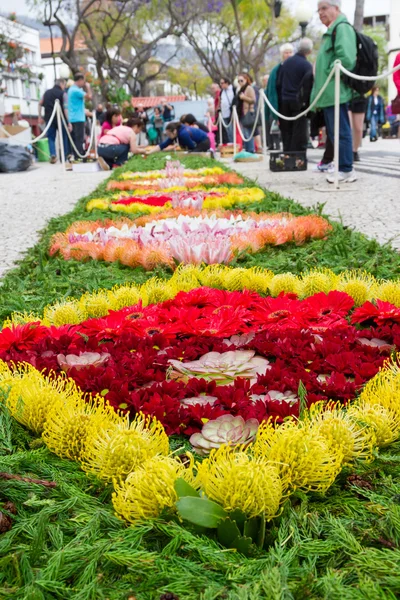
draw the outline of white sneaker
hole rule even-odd
[[[342,183],[352,183],[356,181],[357,181],[357,176],[355,171],[354,169],[350,172],[343,172],[339,171],[339,174],[338,181]],[[328,175],[326,179],[328,183],[332,183],[331,184],[335,183],[335,174],[330,174],[332,175]]]
[[[103,171],[108,171],[110,170],[110,166],[108,164],[104,159],[103,157],[99,156],[98,157],[98,162],[100,166]]]

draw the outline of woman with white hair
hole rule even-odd
[[[281,60],[279,64],[274,67],[269,75],[269,77],[265,92],[270,102],[274,109],[280,112],[281,98],[280,78],[279,76],[282,64],[293,55],[294,49],[293,45],[289,43],[285,43],[280,48],[280,54]],[[276,114],[270,109],[268,105],[265,105],[265,117],[268,149],[273,149],[272,137],[270,133],[272,122],[277,119]]]

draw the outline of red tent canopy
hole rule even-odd
[[[162,101],[167,101],[167,103],[171,104],[175,102],[181,102],[186,100],[186,96],[182,95],[176,96],[161,96],[139,97],[132,97],[131,102],[133,107],[137,107],[138,105],[142,105],[146,108],[152,108],[156,106],[161,105]]]

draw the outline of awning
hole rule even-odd
[[[172,104],[175,102],[182,102],[186,100],[186,96],[182,95],[176,96],[161,96],[139,97],[132,97],[131,102],[133,107],[137,107],[138,105],[142,105],[146,108],[152,108],[156,106],[161,105],[162,101],[166,101],[167,103]]]

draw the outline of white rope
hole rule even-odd
[[[261,95],[272,112],[276,114],[279,118],[288,121],[294,121],[307,115],[317,103],[320,98],[325,91],[335,72],[335,67],[333,67],[325,83],[314,100],[309,107],[302,112],[297,115],[293,117],[289,117],[281,114],[274,108],[263,90],[261,91]]]
[[[234,106],[233,110],[235,115],[237,128],[238,128],[239,134],[243,141],[244,142],[249,142],[254,136],[256,130],[259,126],[258,121],[259,119],[262,102],[258,102],[257,110],[255,114],[255,122],[253,126],[252,131],[249,138],[248,139],[244,136],[237,113],[236,107]]]
[[[94,143],[95,129],[95,114],[93,114],[92,122],[92,126],[89,146],[87,151],[86,153],[82,155],[78,150],[75,145],[70,133],[68,129],[68,126],[65,120],[65,119],[60,106],[60,115],[67,132],[70,142],[77,155],[82,159],[87,157],[90,153],[92,146],[93,141]]]
[[[233,109],[232,111],[228,125],[227,126],[224,119],[222,116],[221,111],[219,114],[219,119],[225,129],[227,129],[232,125],[233,121]]]
[[[400,70],[400,65],[399,65],[384,73],[380,75],[374,76],[361,76],[349,71],[342,65],[341,61],[336,61],[340,63],[340,69],[343,73],[352,78],[357,80],[364,81],[374,81],[388,77],[399,70]]]

